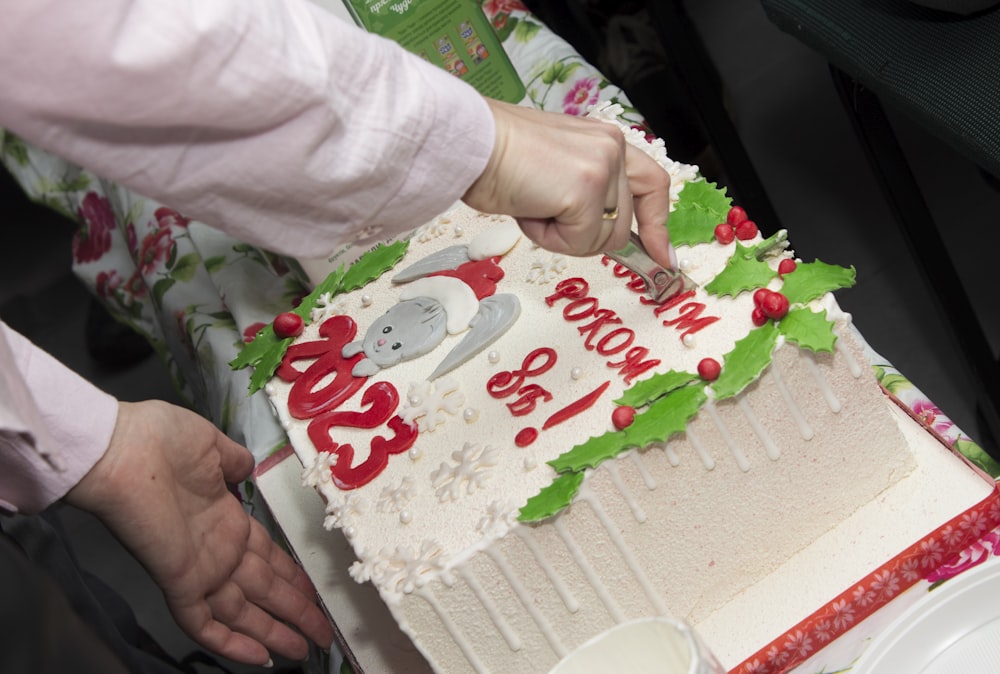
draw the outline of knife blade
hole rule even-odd
[[[630,235],[629,243],[623,249],[604,253],[610,258],[621,264],[637,275],[645,282],[647,295],[657,303],[661,303],[681,293],[696,288],[696,284],[680,270],[665,268],[657,263],[650,257],[637,233],[633,231]]]

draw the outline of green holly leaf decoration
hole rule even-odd
[[[725,189],[718,188],[715,183],[701,179],[686,183],[680,193],[674,209],[669,215],[668,224],[671,240],[674,245],[690,245],[713,242],[715,226],[725,221],[731,205],[731,199],[726,196]]]
[[[678,389],[655,401],[644,411],[636,415],[633,423],[623,431],[626,441],[625,446],[645,447],[654,442],[664,442],[675,433],[684,432],[688,424],[697,414],[707,398],[703,385],[695,384]]]
[[[583,472],[570,472],[558,476],[551,484],[544,488],[537,494],[529,499],[519,512],[518,520],[524,522],[533,522],[543,520],[556,514],[569,505],[577,493],[584,478]]]
[[[804,304],[823,295],[828,292],[841,288],[848,288],[854,286],[856,279],[856,272],[853,266],[848,268],[829,264],[817,260],[810,263],[800,263],[793,272],[785,275],[781,291],[792,304]]]
[[[663,442],[674,433],[684,431],[689,420],[695,416],[707,397],[702,386],[688,386],[676,390],[658,399],[644,411],[636,415],[631,426],[622,431],[611,432],[592,438],[574,447],[548,463],[559,472],[579,471],[597,466],[605,460],[616,456],[630,447],[644,447],[653,442]]]
[[[778,324],[779,331],[789,341],[803,348],[809,349],[815,352],[832,352],[836,339],[834,332],[834,323],[826,317],[826,310],[816,313],[805,307],[798,307],[790,310]]]
[[[380,245],[360,257],[346,272],[337,292],[349,292],[363,287],[394,267],[402,258],[409,245],[408,241],[401,240],[389,245]]]
[[[391,245],[380,245],[364,254],[346,271],[343,265],[329,275],[308,294],[292,312],[298,314],[307,326],[311,321],[311,314],[319,298],[327,294],[332,297],[364,286],[395,266],[405,253],[408,246],[408,241],[399,241]],[[229,363],[234,370],[253,365],[254,372],[250,379],[250,395],[262,388],[280,365],[285,353],[293,338],[278,339],[271,324],[260,330],[251,342],[243,347],[239,355]]]
[[[708,292],[720,296],[729,295],[735,297],[741,292],[754,290],[765,286],[779,274],[765,262],[757,259],[755,253],[756,248],[748,248],[737,242],[735,251],[720,274],[703,288]]]
[[[721,400],[734,396],[759,377],[760,373],[770,364],[772,355],[779,333],[777,326],[771,321],[753,330],[744,338],[736,342],[732,351],[726,354],[720,376],[712,385],[716,399]]]
[[[671,370],[662,374],[655,374],[647,379],[638,382],[629,389],[615,402],[620,405],[625,405],[638,408],[645,405],[671,392],[688,384],[698,378],[697,374],[681,371]]]

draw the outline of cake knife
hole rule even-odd
[[[632,230],[629,242],[623,249],[604,253],[610,258],[621,264],[639,276],[645,282],[647,294],[657,303],[661,303],[681,293],[696,288],[696,284],[680,270],[664,268],[650,257],[637,233]]]

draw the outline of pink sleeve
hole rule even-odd
[[[295,256],[322,257],[354,237],[402,231],[419,225],[454,203],[481,173],[493,149],[494,121],[485,100],[464,82],[387,41],[344,22],[306,0],[3,0],[0,36],[0,125],[38,146],[248,242]]]
[[[4,324],[0,321],[0,508],[29,513],[38,512],[61,497],[83,478],[107,449],[117,420],[118,403],[113,397],[95,387]]]

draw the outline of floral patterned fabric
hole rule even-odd
[[[248,397],[249,372],[232,370],[229,365],[245,341],[307,291],[303,278],[287,260],[241,242],[29,145],[0,129],[0,159],[32,198],[48,205],[80,224],[73,241],[73,270],[117,318],[146,337],[163,360],[177,388],[190,405],[251,450],[259,463],[287,442],[262,391]],[[626,120],[645,130],[643,119],[622,93],[566,43],[542,24],[519,0],[483,0],[483,8],[526,86],[526,100],[540,109],[581,116],[597,101],[614,101],[624,106]],[[1000,466],[981,450],[912,385],[877,354],[869,354],[884,387],[904,403],[919,420],[992,476],[1000,475]],[[995,555],[1000,541],[1000,526],[970,545],[960,560],[947,560],[925,573],[920,583],[904,593],[911,598],[955,573]],[[848,667],[870,632],[854,630],[835,642],[838,649],[807,660],[796,671],[815,673]],[[251,482],[242,487],[251,509],[257,499]],[[340,671],[343,660],[334,653],[329,671]]]

